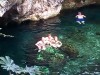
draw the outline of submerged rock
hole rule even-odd
[[[100,35],[100,32],[96,32],[96,35]]]
[[[67,45],[65,45],[61,47],[60,50],[61,50],[71,58],[76,58],[79,54],[79,52],[71,46]]]

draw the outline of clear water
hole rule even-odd
[[[12,24],[11,26],[7,26],[3,28],[0,32],[7,34],[9,34],[15,36],[14,38],[6,38],[0,37],[0,56],[4,56],[6,55],[10,56],[14,60],[16,64],[22,65],[26,62],[23,61],[26,59],[25,55],[25,51],[35,44],[42,36],[46,36],[49,33],[53,34],[51,35],[56,35],[60,38],[62,42],[65,42],[73,47],[77,50],[79,51],[79,56],[83,56],[81,58],[77,58],[73,60],[69,60],[62,69],[59,73],[59,75],[100,75],[100,6],[96,6],[92,5],[92,6],[81,8],[76,10],[70,11],[67,10],[62,12],[61,15],[58,16],[54,18],[47,20],[43,21],[45,22],[35,23],[25,23],[21,25],[16,25]],[[78,11],[80,11],[84,13],[87,17],[86,20],[86,24],[84,25],[80,25],[75,22],[75,15],[76,15]],[[0,69],[0,75],[8,75],[5,70]]]

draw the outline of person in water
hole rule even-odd
[[[40,50],[45,50],[46,48],[45,44],[43,39],[42,39],[35,44],[38,48],[39,49],[38,52],[42,51]]]
[[[62,43],[59,41],[57,36],[54,36],[54,39],[50,42],[50,46],[55,47],[53,48],[58,48],[62,46]]]
[[[61,41],[59,41],[57,36],[54,36],[55,44],[57,49],[58,48],[62,46],[62,45]]]
[[[42,39],[45,45],[49,45],[50,43],[49,39],[47,38],[49,37],[42,37]]]
[[[76,14],[76,19],[77,17],[76,22],[80,24],[85,24],[85,20],[83,19],[87,17],[80,12],[79,11],[77,16]]]
[[[47,34],[49,35],[46,37],[42,37],[40,41],[39,41],[35,44],[38,48],[39,49],[38,52],[40,52],[42,50],[47,50],[45,49],[49,46],[55,47],[53,48],[58,48],[62,46],[62,43],[59,41],[57,36],[52,37],[51,34]]]

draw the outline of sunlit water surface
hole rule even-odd
[[[88,6],[90,7],[85,7],[77,10],[71,11],[66,10],[65,12],[64,10],[62,14],[61,12],[61,15],[51,19],[47,20],[43,22],[37,23],[25,23],[21,25],[15,25],[14,27],[14,24],[11,26],[4,27],[0,32],[7,34],[9,34],[15,36],[14,38],[6,38],[0,37],[0,56],[4,56],[7,55],[11,57],[15,62],[16,64],[23,65],[25,62],[25,52],[28,48],[29,50],[30,44],[31,46],[33,45],[43,36],[47,36],[48,33],[51,33],[52,35],[56,35],[60,38],[62,42],[66,42],[68,44],[72,46],[77,50],[79,51],[79,55],[83,57],[81,58],[77,58],[73,60],[68,61],[65,65],[60,73],[60,75],[100,75],[100,6]],[[86,24],[84,25],[80,25],[75,22],[75,15],[76,15],[79,10],[87,16],[86,20]],[[6,71],[1,69],[0,71],[0,75],[7,75]]]

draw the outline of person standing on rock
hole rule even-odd
[[[80,12],[79,11],[77,16],[76,14],[76,19],[77,17],[76,22],[80,24],[85,24],[85,20],[83,19],[87,17]]]

